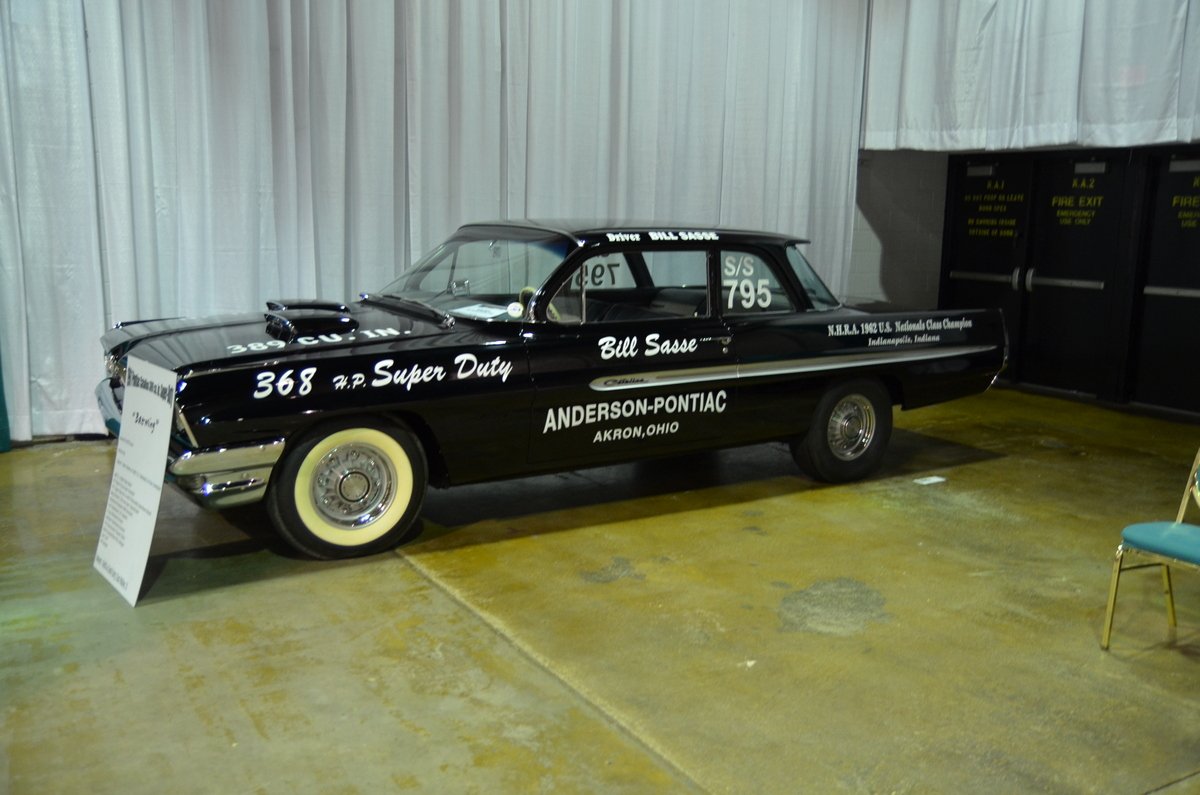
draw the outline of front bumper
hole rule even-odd
[[[119,436],[122,407],[117,392],[124,389],[118,384],[114,385],[112,379],[104,379],[97,385],[95,392],[98,404],[106,429],[115,437]]]
[[[278,438],[249,444],[198,449],[178,449],[174,444],[168,454],[164,479],[172,482],[203,507],[218,509],[260,501],[265,494],[273,468],[283,453],[286,440]],[[96,388],[97,401],[106,427],[114,436],[119,436],[121,421],[120,385],[105,378]]]
[[[264,497],[273,468],[283,453],[285,441],[281,438],[253,444],[205,449],[196,451],[188,450],[169,458],[167,472],[174,476],[176,485],[205,507],[222,508],[257,502]]]

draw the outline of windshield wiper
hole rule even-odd
[[[444,328],[452,328],[455,324],[455,318],[446,312],[414,299],[392,294],[373,295],[364,293],[360,297],[365,302],[398,304],[405,310],[422,317],[435,321]]]

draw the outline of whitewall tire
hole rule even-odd
[[[414,530],[427,484],[427,463],[418,439],[404,428],[378,420],[353,419],[324,424],[292,443],[272,479],[267,501],[268,511],[280,535],[295,548],[312,557],[331,559],[371,554],[396,545]]]

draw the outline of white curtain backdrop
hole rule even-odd
[[[812,236],[812,256],[835,290],[841,288],[849,255],[866,43],[867,0],[620,0],[336,1],[300,0],[0,0],[0,352],[13,438],[102,431],[91,391],[102,376],[98,336],[115,320],[259,309],[268,297],[319,296],[344,299],[387,282],[400,265],[467,221],[506,217],[610,216],[745,225]]]
[[[940,151],[1014,149],[1054,145],[1121,147],[1200,139],[1200,0],[962,0],[874,0],[871,7],[863,144],[865,149],[912,149]]]

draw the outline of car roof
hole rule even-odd
[[[479,227],[512,227],[549,232],[570,238],[576,246],[608,241],[610,235],[639,235],[637,239],[612,241],[617,242],[636,242],[647,239],[640,236],[644,235],[653,240],[651,233],[676,233],[680,232],[697,233],[717,233],[723,238],[746,242],[774,244],[810,243],[808,239],[792,235],[736,228],[722,225],[699,225],[691,223],[565,219],[510,219],[464,224],[463,230]],[[705,237],[698,237],[692,239],[703,241]]]

